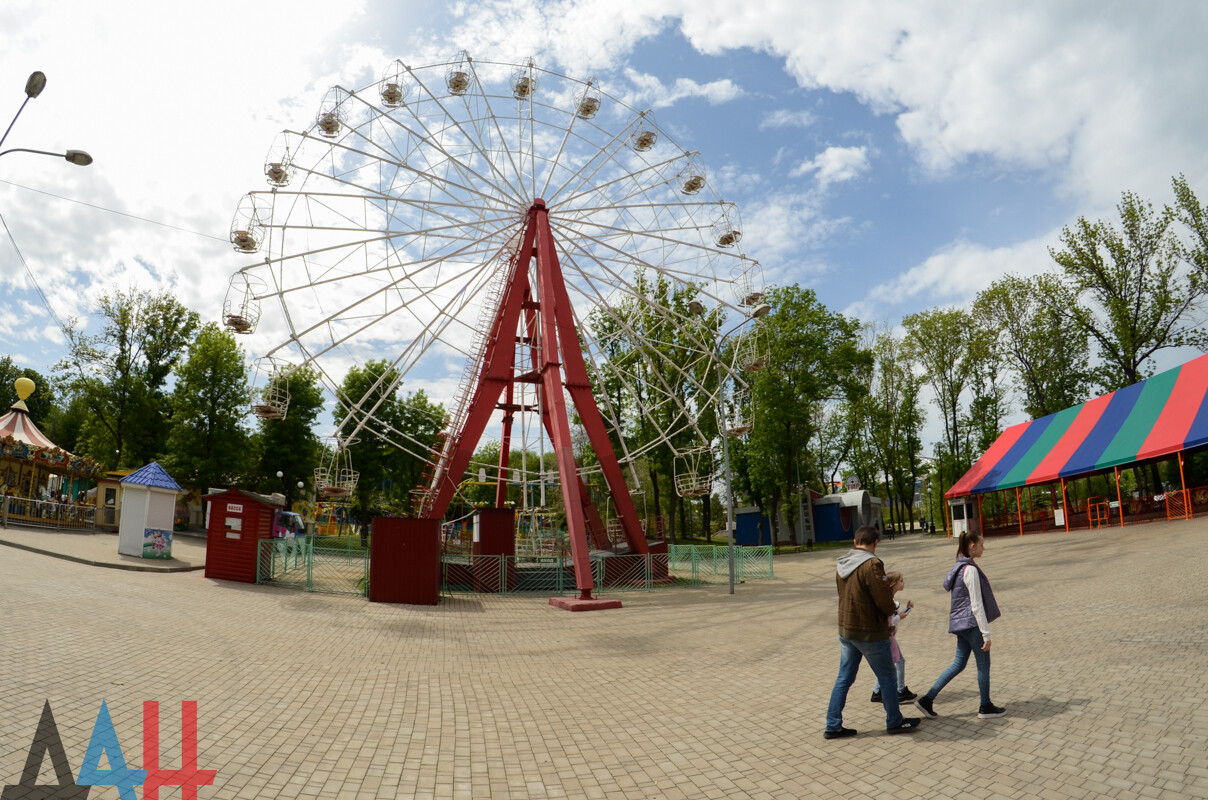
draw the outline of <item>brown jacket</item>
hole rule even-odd
[[[838,612],[839,634],[843,638],[860,641],[876,641],[888,639],[892,633],[887,620],[895,611],[892,587],[887,583],[882,561],[874,556],[868,558],[844,578],[843,561],[859,554],[860,550],[855,550],[840,559],[840,567],[836,575],[839,600]]]

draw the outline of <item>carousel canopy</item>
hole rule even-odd
[[[37,448],[54,448],[55,446],[38,428],[30,418],[22,402],[18,401],[9,413],[0,418],[0,439],[11,436],[18,441]]]
[[[1208,443],[1208,354],[1122,389],[1050,415],[1007,428],[969,471],[945,494],[952,498],[1050,482],[1058,479],[1092,473],[1189,449]]]

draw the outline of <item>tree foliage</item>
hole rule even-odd
[[[819,463],[809,448],[822,422],[817,412],[821,403],[851,396],[857,388],[856,373],[866,366],[871,356],[857,344],[858,323],[826,308],[811,290],[795,285],[771,289],[766,298],[773,311],[756,322],[755,330],[767,358],[766,365],[756,373],[752,385],[753,430],[742,456],[748,484],[762,500],[766,512],[776,521],[783,503],[798,492],[799,488],[819,472]],[[786,514],[794,541],[797,537],[794,514]]]
[[[1062,289],[1055,274],[1042,274],[1032,277],[1004,276],[979,294],[973,305],[973,314],[983,329],[988,331],[1003,354],[1015,378],[1015,385],[1023,401],[1023,408],[1033,419],[1046,416],[1086,400],[1090,380],[1088,371],[1089,345],[1087,331],[1069,325],[1053,307],[1051,299],[1061,295]]]
[[[309,367],[300,367],[284,377],[290,395],[288,411],[284,419],[260,419],[255,437],[254,450],[259,453],[255,471],[255,483],[262,491],[283,492],[289,506],[296,494],[296,483],[312,484],[314,472],[319,463],[322,446],[313,429],[323,405],[323,397],[317,373]],[[280,479],[275,475],[278,471],[284,473]]]
[[[375,513],[411,514],[411,491],[420,483],[426,458],[444,424],[444,408],[431,402],[422,390],[400,396],[402,384],[400,374],[386,360],[370,360],[363,365],[350,368],[341,385],[333,415],[342,436],[353,436],[357,441],[348,448],[354,467],[361,474],[352,501],[354,513],[363,521]]]
[[[173,411],[165,466],[179,482],[204,489],[234,486],[246,474],[253,461],[249,452],[249,434],[242,421],[248,409],[248,378],[243,351],[233,336],[214,323],[204,325],[189,350],[188,357],[175,366],[176,384],[171,399]]]
[[[674,494],[675,454],[694,448],[707,447],[718,431],[716,409],[711,400],[718,381],[712,356],[719,317],[714,313],[699,317],[692,314],[690,304],[700,292],[695,286],[671,281],[661,274],[652,281],[640,273],[635,280],[635,292],[615,307],[599,308],[589,317],[589,325],[600,362],[595,389],[602,398],[601,411],[616,422],[625,444],[624,452],[614,430],[613,442],[619,456],[627,454],[646,466],[656,516],[671,510],[669,534],[674,543],[677,528],[675,511],[679,516],[678,529],[684,529],[688,512],[682,499]],[[716,468],[710,457],[700,467],[707,475]],[[707,526],[707,505],[702,509]]]
[[[1194,319],[1208,286],[1194,271],[1203,251],[1186,247],[1171,228],[1179,213],[1167,206],[1160,210],[1131,192],[1125,192],[1118,207],[1119,225],[1101,220],[1093,222],[1083,218],[1061,232],[1060,246],[1049,251],[1062,272],[1064,290],[1053,296],[1050,307],[1096,343],[1100,363],[1092,371],[1095,381],[1108,392],[1136,382],[1152,374],[1152,357],[1161,350],[1191,345],[1203,349],[1208,343],[1208,335]],[[1187,188],[1181,201],[1184,215],[1195,224],[1194,197]]]
[[[140,466],[162,455],[166,450],[171,409],[165,390],[166,380],[201,324],[199,315],[183,306],[169,291],[115,291],[100,298],[100,312],[106,320],[102,333],[95,336],[83,334],[74,318],[67,325],[68,354],[56,367],[56,373],[70,396],[81,398],[88,412],[81,431],[80,444],[82,451],[109,467]]]
[[[964,430],[961,397],[974,379],[974,363],[978,356],[976,352],[977,343],[972,319],[968,312],[958,308],[936,308],[906,316],[903,321],[907,334],[904,344],[906,356],[921,366],[924,380],[929,384],[934,394],[933,402],[940,409],[944,434],[943,447],[952,460],[954,471],[947,476],[950,485],[971,463],[968,431]]]

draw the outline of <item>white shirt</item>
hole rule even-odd
[[[980,589],[980,575],[975,565],[971,564],[962,571],[962,579],[969,595],[971,608],[984,641],[991,641],[990,630]]]

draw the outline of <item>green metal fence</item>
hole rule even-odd
[[[361,546],[359,540],[340,537],[306,536],[305,537],[268,539],[260,541],[257,568],[257,583],[267,583],[325,593],[368,595],[369,550]]]
[[[690,546],[669,546],[669,554],[623,555],[601,555],[592,559],[593,578],[597,591],[612,593],[624,591],[649,591],[670,586],[694,586],[728,581],[728,553],[726,547]],[[442,557],[442,590],[447,593],[462,592],[517,594],[521,593],[566,594],[577,592],[572,559],[568,556],[480,556],[457,554]],[[773,580],[772,547],[735,548],[736,580]]]
[[[368,595],[369,549],[362,547],[359,540],[342,537],[307,536],[290,539],[269,539],[259,542],[257,582],[320,592]],[[447,593],[462,592],[512,594],[572,594],[577,591],[572,559],[566,555],[536,556],[477,556],[466,554],[446,554],[442,559],[442,590]],[[728,581],[728,548],[721,546],[671,546],[666,554],[624,555],[603,554],[592,559],[593,579],[598,592],[649,591],[666,587],[723,583]],[[736,581],[773,580],[772,547],[735,547],[734,552]]]
[[[668,545],[669,568],[673,574],[687,576],[699,583],[729,582],[729,548],[725,546],[691,545]],[[734,547],[735,579],[739,581],[766,580],[774,579],[773,551],[771,546]]]

